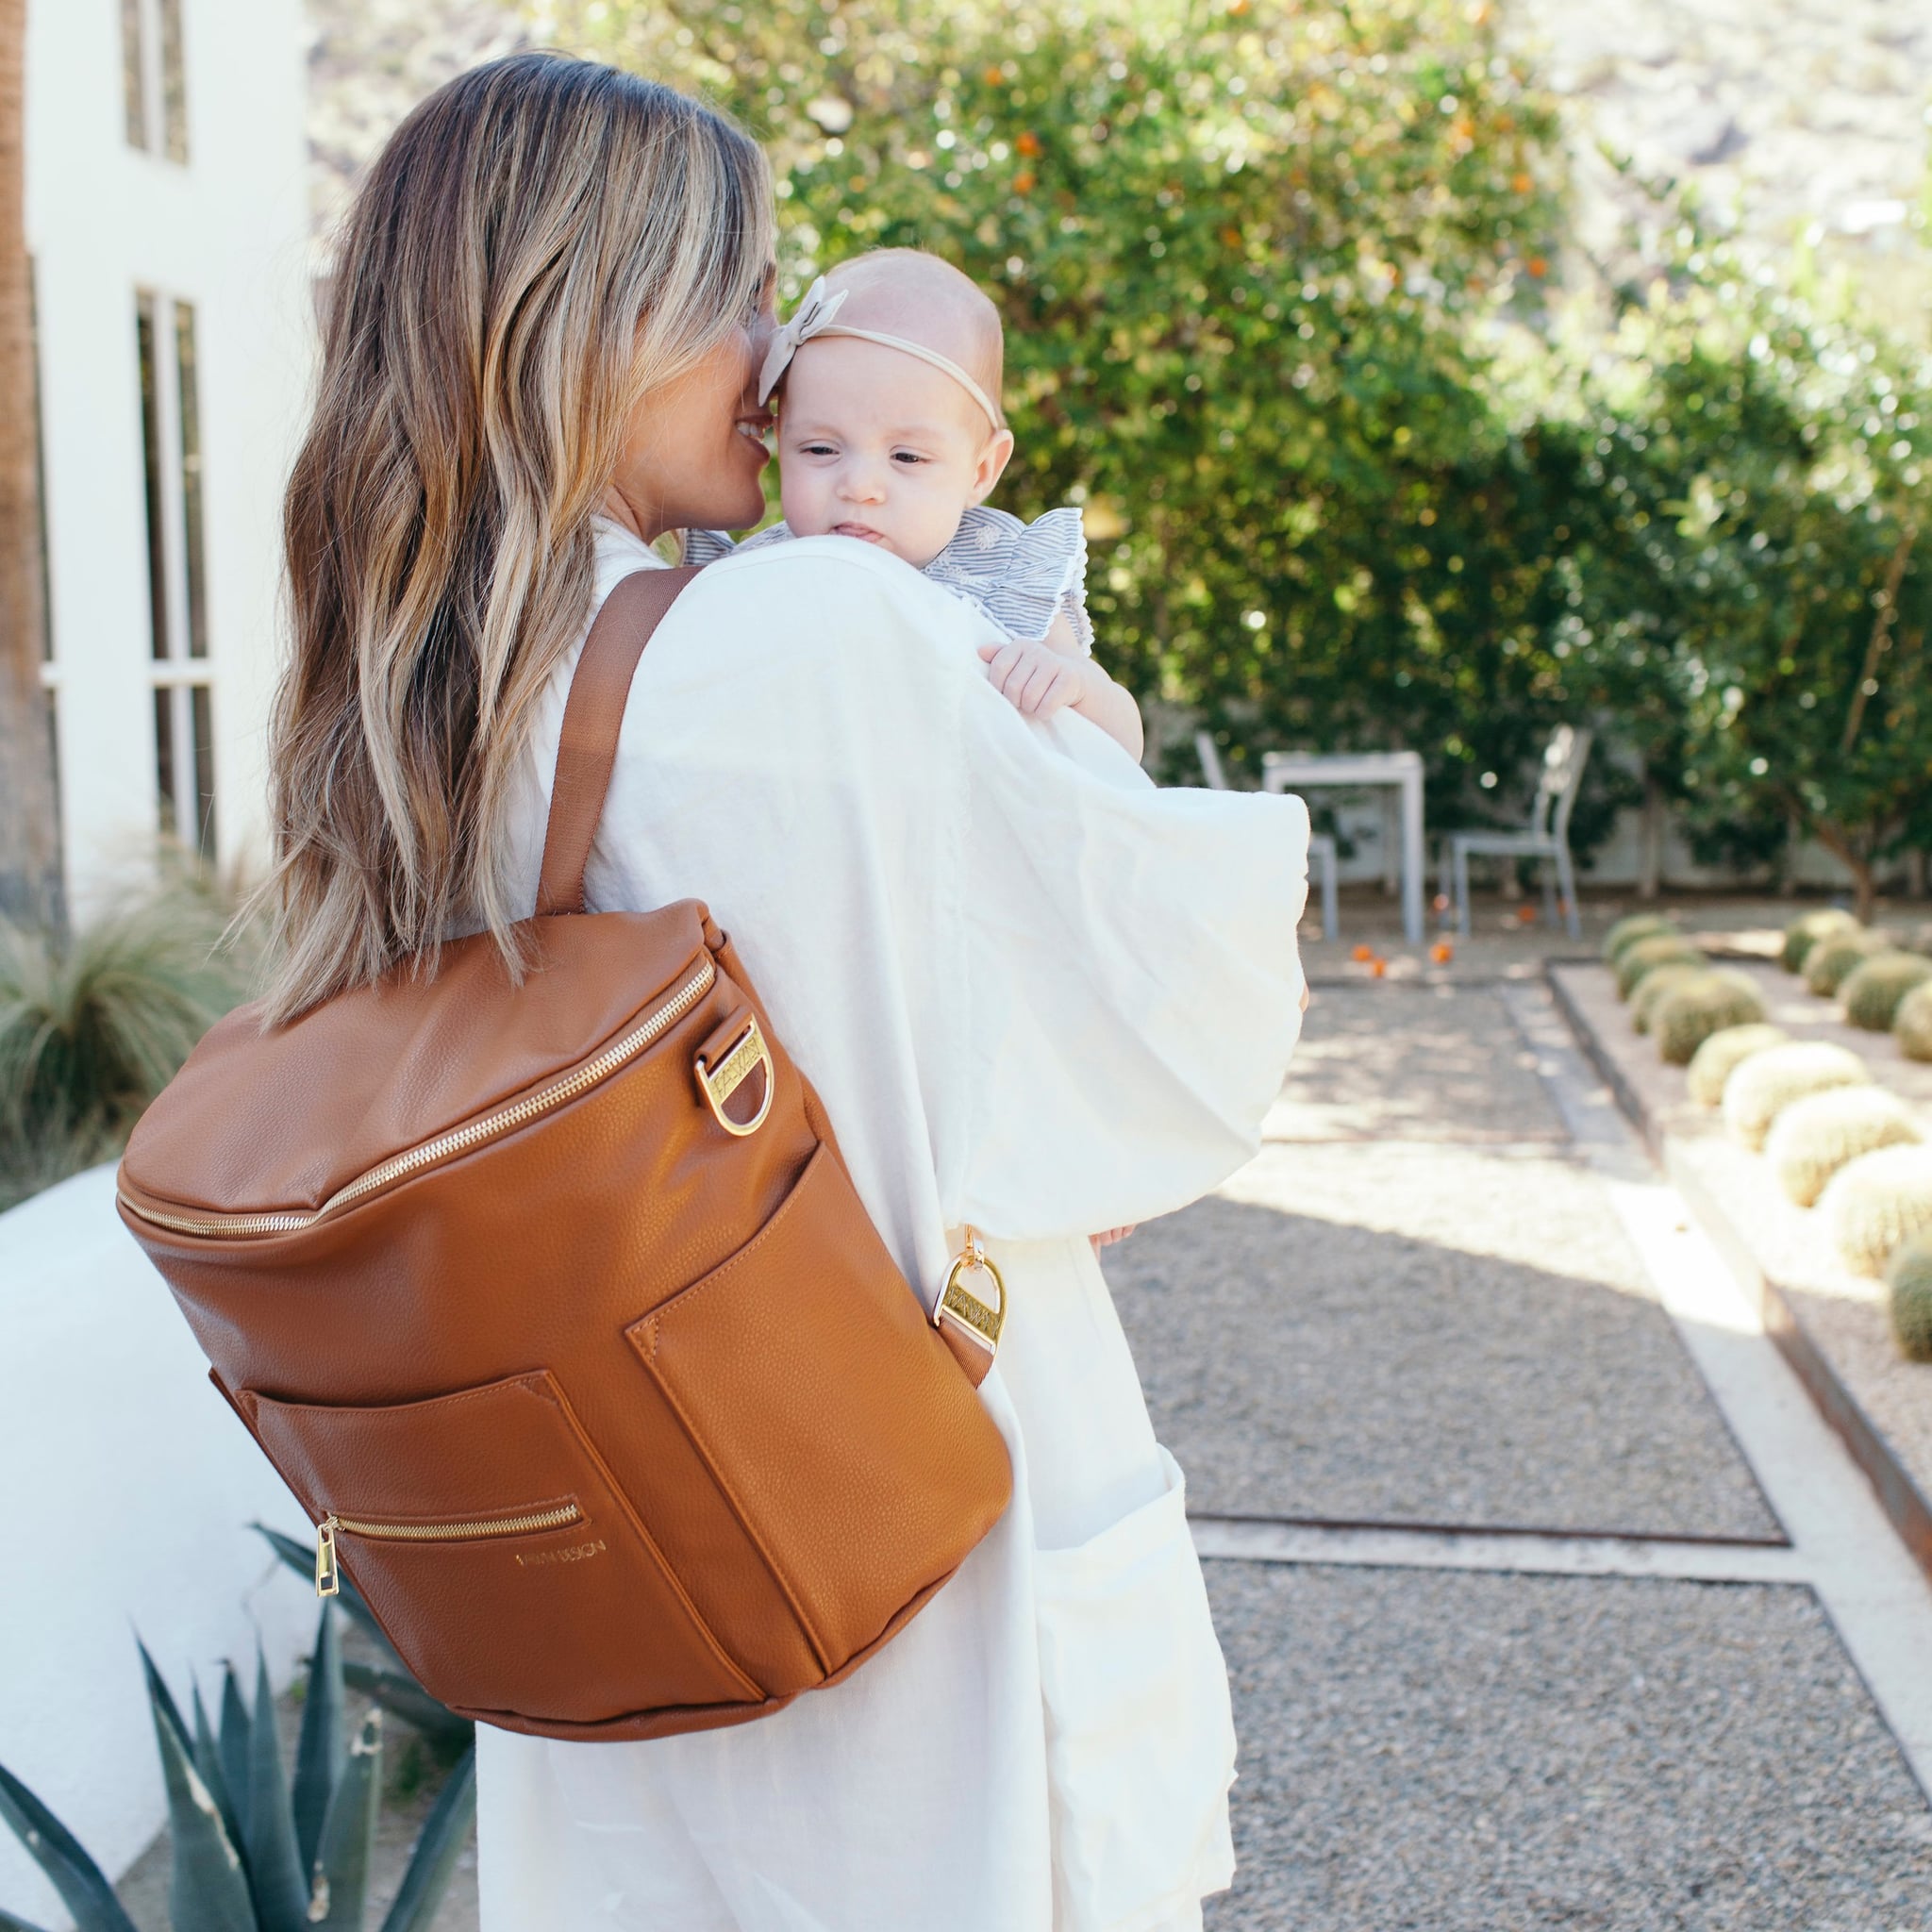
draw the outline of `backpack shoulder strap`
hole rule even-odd
[[[676,597],[698,574],[699,566],[640,570],[623,580],[607,598],[586,639],[568,693],[548,819],[536,910],[540,916],[585,911],[585,871],[606,799],[631,681],[644,647]]]

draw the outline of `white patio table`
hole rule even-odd
[[[1423,810],[1423,760],[1415,751],[1348,754],[1269,752],[1262,758],[1262,790],[1275,793],[1318,789],[1395,788],[1400,793],[1401,894],[1405,933],[1410,943],[1420,943],[1424,936],[1424,886],[1425,870]]]

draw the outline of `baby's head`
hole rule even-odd
[[[994,305],[966,275],[936,257],[913,250],[890,248],[849,259],[824,276],[826,299],[844,293],[834,325],[901,338],[958,364],[987,400],[981,402],[965,382],[908,350],[841,334],[815,335],[801,342],[785,372],[777,396],[782,508],[788,526],[797,536],[838,534],[860,537],[922,568],[951,541],[965,511],[990,494],[1012,452],[1012,434],[986,408],[999,408],[1003,356],[1001,325]]]

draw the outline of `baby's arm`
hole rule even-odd
[[[988,661],[990,680],[1024,715],[1046,717],[1062,708],[1072,708],[1111,736],[1138,762],[1144,749],[1143,726],[1136,701],[1091,658],[1082,653],[1065,611],[1057,613],[1045,640],[982,645],[980,655]]]

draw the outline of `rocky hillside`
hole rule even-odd
[[[521,7],[500,0],[308,0],[312,210],[319,234],[325,234],[342,208],[358,174],[409,107],[456,73],[529,42]]]
[[[1855,262],[1861,275],[1916,291],[1926,244],[1911,221],[1924,193],[1932,81],[1932,0],[1498,0],[1508,40],[1533,53],[1551,86],[1567,101],[1581,194],[1577,236],[1592,253],[1610,258],[1636,200],[1597,155],[1599,142],[1634,158],[1642,173],[1693,178],[1709,208],[1762,248],[1782,253],[1804,240],[1824,257]],[[315,210],[322,226],[333,218],[356,175],[410,103],[453,73],[528,41],[536,8],[504,0],[308,0]]]
[[[1932,0],[1502,0],[1504,29],[1510,42],[1533,54],[1549,86],[1566,101],[1580,188],[1578,241],[1599,257],[1617,253],[1621,229],[1640,203],[1598,154],[1599,144],[1632,159],[1641,174],[1689,179],[1710,212],[1761,253],[1782,255],[1801,244],[1825,263],[1844,263],[1901,323],[1926,292],[1926,237],[1917,222],[1927,181],[1928,108],[1932,108]]]

